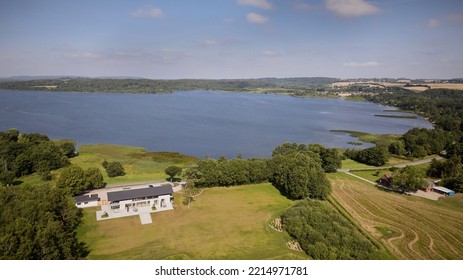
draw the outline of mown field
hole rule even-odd
[[[79,239],[87,243],[91,251],[88,259],[308,259],[305,253],[288,249],[286,243],[290,238],[286,232],[278,232],[269,227],[269,223],[275,218],[279,216],[295,202],[284,198],[270,183],[260,184],[226,188],[215,188],[207,189],[191,204],[189,210],[182,202],[183,198],[181,194],[176,194],[175,200],[176,206],[174,210],[152,214],[153,224],[141,225],[139,216],[96,222],[95,217],[95,209],[85,209],[83,223],[79,229]]]
[[[337,201],[359,224],[373,236],[379,240],[399,259],[463,259],[463,197],[458,193],[456,197],[441,199],[437,202],[417,197],[403,195],[382,191],[373,186],[344,174],[338,173],[329,176],[333,186],[333,196]]]

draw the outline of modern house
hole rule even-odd
[[[168,208],[172,208],[173,196],[173,191],[172,186],[168,185],[163,186],[143,188],[139,189],[125,190],[112,192],[107,193],[108,198],[108,202],[111,210],[116,210],[129,212],[132,211],[137,212],[141,208],[149,208],[153,209],[160,210]]]
[[[142,224],[150,223],[152,222],[150,213],[169,210],[173,210],[173,191],[172,185],[151,186],[146,188],[124,189],[119,191],[107,192],[107,201],[101,204],[101,210],[96,212],[96,217],[98,221],[108,219],[139,215]]]
[[[73,197],[75,201],[75,205],[79,208],[94,207],[99,205],[100,197],[99,199],[98,194],[94,194],[90,195],[85,195],[77,196]]]

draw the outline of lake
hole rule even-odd
[[[129,145],[143,147],[153,151],[171,151],[199,157],[217,157],[221,155],[228,157],[234,157],[239,154],[245,157],[270,157],[274,147],[284,142],[311,143],[320,143],[328,147],[352,147],[346,142],[358,140],[345,134],[330,132],[330,130],[349,130],[373,133],[402,134],[414,127],[432,128],[431,124],[423,118],[412,119],[375,117],[374,114],[384,114],[384,110],[393,108],[372,103],[328,98],[297,98],[281,95],[263,94],[230,93],[207,91],[183,91],[172,94],[139,94],[83,93],[0,90],[0,130],[15,128],[28,133],[35,132],[45,134],[54,139],[66,138],[76,140],[78,145],[101,143]],[[368,147],[367,143],[360,148]]]

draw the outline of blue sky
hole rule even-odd
[[[371,77],[446,78],[463,77],[463,1],[459,0],[196,0],[156,0],[152,1],[134,0],[5,0],[0,2],[0,76],[31,75],[126,76],[167,79],[186,78],[243,78],[321,76],[345,78]]]

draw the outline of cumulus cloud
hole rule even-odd
[[[428,28],[433,29],[439,27],[441,25],[441,21],[440,21],[436,19],[430,19],[429,21],[428,19],[427,26]]]
[[[164,14],[162,10],[158,8],[150,8],[146,9],[139,9],[131,13],[131,16],[136,17],[150,17],[156,19],[160,19],[164,18]]]
[[[237,0],[237,3],[241,5],[244,5],[251,6],[263,9],[269,10],[273,8],[273,5],[267,0]]]
[[[369,15],[376,14],[380,12],[379,8],[369,3],[365,0],[325,0],[325,5],[328,10],[335,13],[336,15],[344,17],[355,17]]]
[[[256,13],[250,13],[248,14],[247,14],[246,18],[248,22],[253,23],[260,24],[264,24],[268,22],[269,20],[269,18]]]
[[[379,63],[375,61],[370,61],[368,62],[355,62],[345,63],[344,66],[349,67],[357,68],[368,67],[374,67],[379,66]]]

